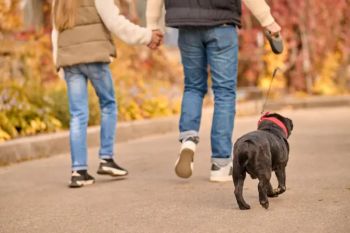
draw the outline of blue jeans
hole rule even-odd
[[[212,83],[212,89],[214,93],[214,113],[212,122],[211,137],[212,159],[222,159],[226,160],[230,158],[232,153],[232,135],[234,124],[235,110],[238,57],[238,38],[236,28],[233,26],[227,25],[215,27],[207,28],[196,27],[192,28],[181,28],[179,32],[179,46],[181,53],[185,76],[185,84],[180,122],[180,141],[185,140],[190,137],[199,138],[198,134],[200,126],[203,99],[208,89],[208,65],[210,68]]]
[[[89,114],[88,103],[88,80],[90,80],[99,99],[101,115],[100,147],[99,154],[100,158],[103,159],[113,158],[114,154],[114,146],[117,117],[116,103],[114,91],[114,87],[108,63],[91,63],[89,64],[80,64],[64,68],[65,78],[68,90],[70,117],[70,139],[72,166],[72,171],[87,169],[87,145],[86,138]]]

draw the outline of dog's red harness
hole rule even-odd
[[[274,117],[268,117],[267,115],[271,113],[265,113],[260,119],[258,123],[259,126],[263,121],[268,121],[272,122],[281,128],[285,134],[286,138],[288,138],[288,131],[285,125],[278,119]]]

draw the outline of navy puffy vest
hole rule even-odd
[[[225,24],[234,24],[240,27],[241,25],[241,0],[165,0],[166,14],[166,22],[167,26],[172,27],[197,26],[215,26]]]

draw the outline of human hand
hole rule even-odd
[[[59,79],[60,77],[63,81],[65,78],[65,73],[63,69],[64,68],[60,68],[58,72]]]
[[[277,54],[281,54],[282,53],[284,49],[283,40],[280,33],[281,29],[281,27],[275,22],[265,27],[265,34],[268,40],[273,53]]]
[[[150,49],[154,50],[158,48],[163,42],[164,35],[163,34],[160,30],[156,29],[158,30],[153,30],[152,33],[152,37],[151,42],[147,45]]]
[[[276,22],[273,22],[273,23],[265,27],[265,31],[266,30],[273,36],[278,35],[280,33],[281,29],[280,25]]]

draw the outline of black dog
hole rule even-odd
[[[233,173],[233,179],[235,187],[235,191],[234,191],[237,202],[241,210],[250,209],[250,207],[245,201],[242,195],[244,180],[246,176],[246,172],[254,179],[258,178],[259,182],[258,187],[260,204],[267,209],[269,206],[268,197],[276,197],[286,191],[286,179],[285,168],[287,164],[289,155],[289,145],[287,140],[289,137],[293,128],[293,124],[291,120],[275,113],[271,114],[267,113],[259,119],[258,130],[248,133],[237,140],[234,146]],[[278,188],[273,190],[270,180],[272,171],[275,171],[278,181]]]

